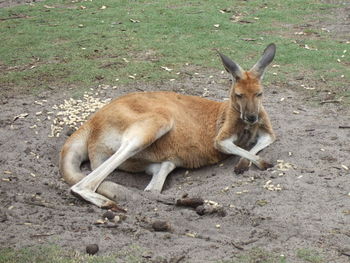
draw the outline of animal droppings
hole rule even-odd
[[[86,246],[86,250],[87,254],[92,255],[96,254],[99,250],[99,248],[97,244],[91,244]]]
[[[164,221],[163,221],[157,220],[159,221],[155,221],[152,223],[152,227],[154,231],[161,232],[165,232],[170,230],[170,224],[168,222]]]
[[[182,198],[177,200],[176,202],[176,206],[182,206],[195,208],[201,205],[203,205],[204,201],[202,198],[189,198],[185,197],[187,198]]]

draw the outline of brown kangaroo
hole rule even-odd
[[[194,168],[217,163],[230,155],[236,155],[241,157],[235,168],[235,173],[241,173],[248,169],[251,162],[263,171],[272,165],[263,160],[256,154],[274,141],[275,137],[269,118],[262,105],[263,89],[261,83],[265,70],[275,56],[276,48],[275,44],[270,44],[264,51],[262,56],[252,69],[246,72],[237,64],[225,56],[219,53],[225,69],[233,75],[233,83],[230,92],[228,101],[218,102],[194,96],[188,96],[171,92],[155,92],[133,93],[117,98],[97,112],[66,141],[61,152],[60,161],[60,170],[63,177],[71,186],[71,192],[100,207],[110,207],[114,205],[122,186],[104,180],[113,171],[117,168],[121,170],[132,172],[145,172],[151,174],[152,178],[145,190],[160,193],[168,174],[177,167]],[[80,170],[81,163],[86,160],[90,160],[92,172],[85,177]]]

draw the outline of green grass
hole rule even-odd
[[[95,256],[88,255],[84,252],[80,253],[80,252],[69,249],[64,249],[55,245],[46,245],[44,246],[38,246],[29,248],[15,249],[0,249],[0,263],[99,263],[122,262],[133,263],[144,262],[142,256],[143,251],[140,247],[132,246],[129,248],[110,255],[93,255]]]
[[[314,250],[310,249],[299,249],[297,252],[297,256],[300,260],[301,259],[306,262],[317,263],[324,263],[325,261],[325,260],[321,254],[320,256],[320,253]]]
[[[316,0],[311,1],[293,0],[280,1],[274,0],[262,1],[191,1],[179,0],[157,1],[116,1],[112,0],[98,1],[85,1],[49,0],[44,2],[21,6],[0,9],[0,19],[21,15],[26,17],[0,21],[1,44],[0,49],[0,83],[7,89],[39,90],[49,87],[73,87],[77,89],[84,89],[99,84],[113,85],[134,82],[153,82],[182,77],[175,73],[186,69],[185,62],[205,70],[212,68],[223,69],[214,49],[219,49],[247,69],[254,64],[265,46],[272,41],[278,45],[277,57],[274,63],[281,67],[270,70],[277,73],[277,77],[267,73],[267,83],[272,81],[282,83],[300,76],[305,76],[307,80],[318,81],[322,74],[330,87],[342,89],[350,80],[350,74],[345,74],[349,61],[348,57],[342,58],[341,64],[337,60],[349,46],[330,37],[318,28],[307,28],[308,37],[297,37],[294,32],[303,30],[297,27],[301,24],[311,23],[319,19],[318,15],[325,19],[336,5],[323,3]],[[240,19],[252,23],[237,23],[230,20],[233,15],[240,16]],[[300,46],[305,44],[319,50],[311,51]],[[164,71],[161,66],[172,68],[172,72]],[[218,10],[227,8],[228,12],[222,13]],[[257,41],[243,41],[246,37]],[[130,19],[141,21],[134,24]],[[135,80],[131,79],[129,75],[135,75]],[[320,37],[312,37],[316,32]],[[219,24],[218,28],[213,26]]]
[[[98,263],[121,262],[131,263],[148,262],[150,261],[142,256],[146,251],[146,249],[133,245],[117,252],[111,251],[101,251],[97,254],[93,256],[87,255],[84,250],[80,252],[75,250],[63,248],[56,245],[51,244],[49,245],[44,245],[27,248],[15,249],[8,249],[0,248],[0,263]],[[293,260],[288,260],[286,256],[280,254],[275,252],[271,252],[261,248],[253,248],[234,255],[234,259],[217,261],[219,263],[284,263],[293,262]],[[296,250],[295,255],[299,262],[312,263],[322,263],[326,262],[324,257],[318,252],[312,249],[303,248]],[[159,259],[161,262],[161,257],[154,256],[154,260]]]
[[[275,253],[269,252],[263,249],[259,248],[254,248],[249,250],[248,250],[236,256],[236,259],[228,261],[218,261],[221,263],[287,263],[286,257],[282,255],[278,255]]]

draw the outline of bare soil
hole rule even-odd
[[[327,103],[316,107],[305,102],[310,94],[272,85],[265,88],[265,106],[270,115],[278,137],[277,141],[261,153],[264,158],[275,163],[275,167],[268,171],[260,171],[254,167],[242,175],[234,175],[233,168],[237,158],[233,157],[217,165],[189,171],[178,169],[169,176],[162,194],[170,200],[180,198],[185,194],[216,202],[223,207],[226,213],[198,215],[194,209],[174,206],[160,201],[155,197],[142,195],[142,191],[151,178],[143,174],[132,174],[116,171],[110,178],[134,191],[137,199],[120,203],[127,211],[125,220],[115,224],[95,224],[102,216],[104,211],[76,198],[69,193],[67,184],[61,180],[58,170],[58,153],[68,135],[62,133],[60,137],[49,138],[52,121],[47,116],[53,105],[61,103],[70,96],[71,91],[54,92],[48,91],[35,97],[19,95],[2,100],[5,104],[1,105],[0,138],[2,153],[0,160],[1,172],[0,209],[0,247],[12,247],[17,248],[50,243],[84,252],[86,244],[99,243],[99,254],[110,254],[135,246],[141,248],[145,262],[159,262],[160,257],[167,263],[179,259],[185,262],[204,262],[232,258],[243,250],[257,247],[285,255],[294,262],[298,262],[296,251],[300,248],[316,249],[334,262],[348,262],[349,257],[345,255],[350,248],[349,181],[349,143],[350,129],[338,127],[349,125],[349,108],[340,104]],[[170,90],[196,95],[208,94],[209,98],[221,100],[227,96],[229,82],[226,75],[218,74],[211,79],[208,74],[200,74],[187,79],[150,86],[146,85],[94,88],[93,95],[102,99],[119,96],[133,91],[148,90]],[[150,225],[157,220],[168,221],[171,231],[155,232]],[[29,115],[16,118],[21,112]]]

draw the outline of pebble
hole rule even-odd
[[[101,217],[106,218],[111,221],[112,220],[115,218],[115,214],[111,211],[106,211],[103,215],[103,216]]]

